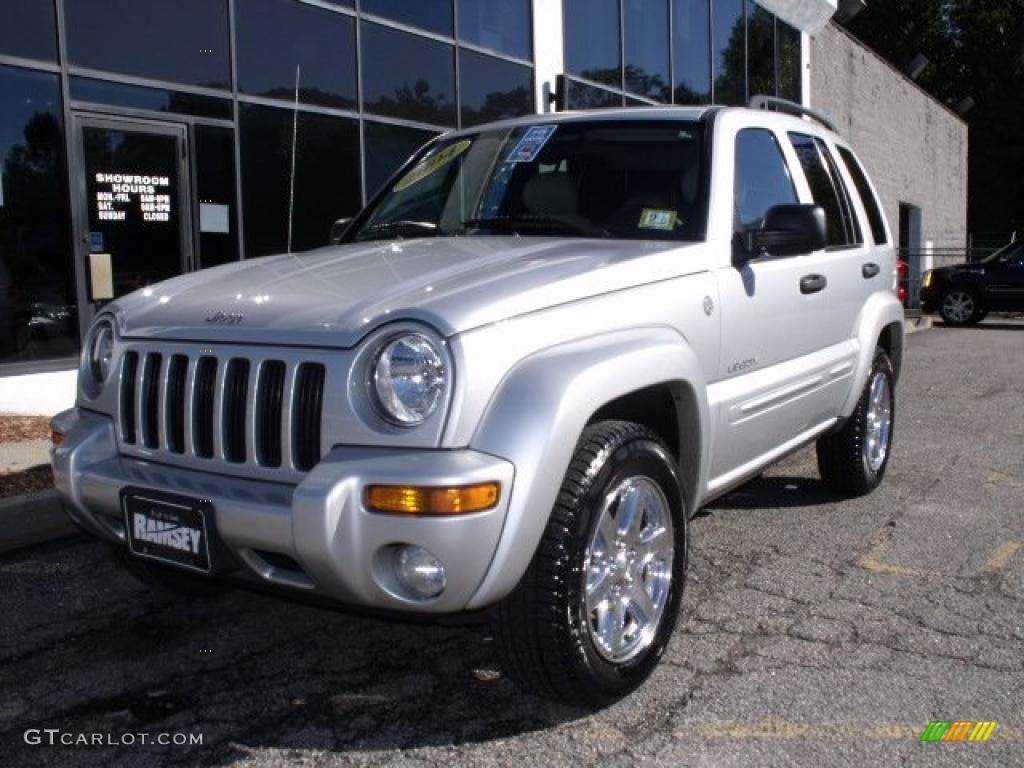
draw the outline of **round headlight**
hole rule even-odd
[[[105,319],[98,322],[92,330],[87,348],[87,358],[89,369],[95,383],[101,385],[108,379],[114,344],[114,331],[112,323]]]
[[[423,335],[410,333],[392,339],[384,344],[377,356],[374,366],[372,386],[377,401],[385,416],[398,425],[411,426],[421,424],[433,413],[441,399],[447,383],[447,374],[442,356],[431,341]]]

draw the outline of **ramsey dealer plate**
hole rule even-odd
[[[129,549],[135,555],[172,564],[202,573],[209,573],[211,569],[210,546],[206,518],[211,509],[207,503],[185,498],[173,497],[132,489],[123,492],[122,499]]]

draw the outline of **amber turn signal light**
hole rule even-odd
[[[59,446],[63,443],[64,439],[64,434],[57,431],[51,431],[51,441],[54,447]]]
[[[365,505],[370,511],[382,513],[437,516],[465,514],[491,509],[497,504],[500,492],[500,485],[494,482],[457,487],[436,487],[373,485],[366,488],[364,496]]]

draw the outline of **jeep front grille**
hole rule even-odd
[[[321,429],[326,370],[322,363],[237,355],[185,354],[172,350],[131,348],[122,355],[118,419],[122,443],[151,455],[165,454],[170,461],[199,459],[228,464],[307,471],[317,464],[322,456]]]

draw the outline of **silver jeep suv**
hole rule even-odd
[[[196,593],[209,592],[228,576],[396,613],[447,614],[488,609],[507,674],[528,690],[591,706],[606,705],[639,685],[658,663],[676,623],[687,568],[688,522],[696,510],[800,447],[816,441],[821,478],[832,490],[851,495],[870,492],[884,476],[893,436],[894,395],[903,344],[903,311],[894,294],[895,262],[890,233],[871,186],[849,146],[820,120],[758,108],[666,108],[536,116],[445,134],[421,149],[326,249],[239,262],[170,280],[118,299],[99,313],[84,344],[76,408],[55,417],[54,477],[70,516],[83,530],[111,543],[130,568],[151,581]]]

